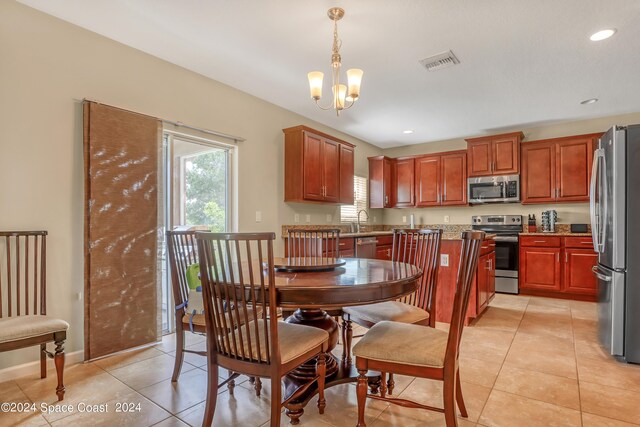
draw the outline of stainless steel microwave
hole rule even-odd
[[[508,203],[520,201],[520,185],[519,175],[504,175],[502,176],[494,176],[486,177],[468,178],[468,199],[470,204],[493,203]]]

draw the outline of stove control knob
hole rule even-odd
[[[515,222],[516,220],[516,218],[512,218],[512,222]]]

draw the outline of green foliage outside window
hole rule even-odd
[[[186,188],[185,215],[186,225],[207,225],[212,231],[221,232],[226,231],[226,203],[227,171],[226,150],[215,150],[214,151],[189,158],[185,163],[185,182]]]

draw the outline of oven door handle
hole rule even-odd
[[[495,238],[494,236],[494,241],[499,242],[512,242],[517,243],[518,241],[518,237],[504,237],[496,236]]]

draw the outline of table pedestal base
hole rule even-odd
[[[335,319],[329,315],[324,310],[316,309],[297,309],[294,313],[286,319],[286,323],[298,324],[316,327],[324,330],[329,333],[329,343],[326,355],[326,378],[330,377],[338,371],[338,364],[335,358],[332,357],[331,351],[337,346],[339,326]],[[291,378],[308,381],[315,378],[315,369],[316,359],[314,358],[306,362],[287,375]]]
[[[344,364],[330,352],[337,346],[339,326],[335,319],[323,310],[317,309],[297,309],[294,314],[288,317],[285,322],[317,327],[329,332],[329,343],[326,355],[326,364],[325,389],[337,385],[356,381],[358,376],[355,366]],[[298,367],[282,379],[285,387],[284,397],[290,396],[303,385],[315,378],[315,369],[316,359],[314,358]],[[306,405],[318,392],[317,383],[313,383],[302,395],[285,405],[285,413],[290,419],[290,424],[297,425]],[[373,392],[377,391],[380,384],[380,374],[372,371],[368,373],[369,382]]]

